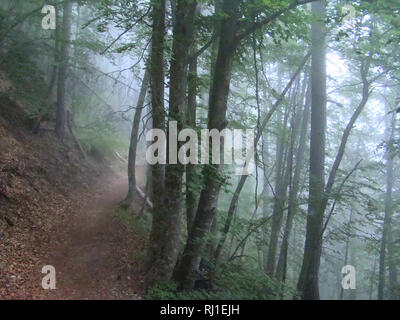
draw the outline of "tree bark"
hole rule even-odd
[[[311,79],[312,83],[311,132],[310,159],[309,199],[304,256],[300,275],[297,287],[303,300],[315,300],[319,298],[318,278],[322,243],[321,234],[322,230],[324,213],[323,206],[323,193],[325,182],[324,172],[325,158],[326,110],[326,46],[325,42],[326,36],[326,28],[324,23],[326,12],[325,1],[320,1],[312,3],[312,12],[321,20],[313,23],[312,28],[312,64]]]
[[[226,120],[227,100],[228,98],[232,63],[236,45],[235,40],[235,36],[238,25],[237,16],[237,10],[239,5],[239,1],[235,1],[225,0],[223,6],[223,12],[229,16],[222,21],[220,39],[217,58],[215,66],[213,82],[209,101],[208,130],[214,129],[223,130],[227,125]],[[182,259],[177,271],[176,277],[182,289],[189,290],[193,288],[196,277],[196,271],[202,246],[206,232],[209,230],[216,213],[220,184],[215,175],[220,173],[220,166],[215,164],[205,166],[203,173],[205,181],[204,187],[200,195],[199,204],[194,223],[185,248]],[[212,142],[209,149],[212,150]]]
[[[164,87],[164,60],[165,28],[165,22],[166,0],[161,0],[153,3],[152,14],[153,23],[152,30],[151,52],[150,63],[150,79],[151,95],[152,115],[153,129],[159,129],[165,132]],[[163,198],[163,194],[165,190],[165,164],[158,163],[151,166],[151,179],[152,201],[154,207],[152,221],[152,226],[150,234],[148,254],[146,263],[147,275],[147,283],[150,287],[159,280],[162,281],[166,279],[168,275],[163,274],[162,265],[163,244],[165,235],[165,230],[167,222],[164,213]]]
[[[159,262],[157,268],[153,271],[157,276],[152,278],[161,281],[166,281],[171,278],[176,262],[179,246],[180,236],[182,203],[183,193],[182,194],[184,165],[174,159],[170,158],[171,154],[169,154],[168,161],[165,171],[164,191],[163,189],[164,196],[160,204],[164,208],[158,207],[158,211],[163,212],[162,216],[158,216],[153,222],[154,228],[159,230],[165,236],[160,236],[158,246],[161,250],[157,259]],[[177,0],[175,8],[174,16],[172,56],[170,67],[169,113],[168,116],[170,121],[177,121],[177,129],[182,130],[185,121],[184,116],[185,112],[186,94],[186,82],[189,53],[187,49],[191,44],[194,25],[193,21],[196,8],[196,2],[189,2],[182,0]],[[167,149],[170,147],[170,132],[168,132]],[[164,8],[164,18],[165,20],[165,5]],[[163,50],[162,46],[157,50]]]
[[[313,91],[321,88],[321,81],[323,81],[324,93],[323,114],[321,110],[315,114],[315,119],[312,111],[312,122],[315,121],[315,130],[313,130],[313,124],[311,129],[310,166],[310,181],[309,208],[307,220],[307,227],[306,240],[303,263],[298,285],[298,289],[301,293],[303,299],[319,299],[318,279],[318,275],[321,253],[323,234],[330,217],[330,215],[324,225],[324,215],[331,193],[339,167],[345,153],[346,145],[352,129],[356,121],[366,105],[371,94],[370,87],[370,83],[367,78],[368,73],[370,66],[370,58],[361,61],[361,68],[360,72],[363,85],[362,99],[350,119],[343,133],[338,151],[332,167],[325,187],[320,185],[324,180],[324,163],[325,143],[326,117],[326,72],[325,49],[322,56],[319,48],[318,51],[318,59],[324,57],[323,62],[324,69],[323,73],[325,78],[321,80],[321,75],[316,74],[312,81]],[[312,94],[312,105],[315,101],[322,103],[320,96],[314,97],[314,91]],[[313,7],[322,7],[322,3],[313,3]],[[313,37],[319,37],[320,31],[314,35],[314,30],[318,30],[313,28]],[[318,69],[323,65],[321,61],[317,59]],[[313,68],[312,75],[318,71]],[[320,108],[317,104],[316,109]]]
[[[227,102],[229,91],[232,64],[235,52],[237,47],[243,39],[260,28],[270,23],[286,12],[300,5],[314,0],[294,1],[287,7],[276,11],[269,15],[260,23],[238,35],[239,23],[238,9],[240,5],[240,1],[236,0],[224,0],[222,7],[224,17],[221,23],[219,46],[209,101],[208,125],[208,129],[212,129],[223,130],[227,124],[226,118]],[[204,237],[210,226],[216,213],[216,209],[220,187],[220,183],[214,176],[220,172],[220,165],[211,165],[205,167],[204,172],[205,182],[201,194],[194,224],[184,251],[183,257],[177,272],[177,279],[182,289],[192,289],[195,281],[196,262],[200,254]],[[212,150],[212,144],[209,149]]]
[[[186,164],[186,206],[187,228],[187,234],[189,234],[193,224],[198,204],[199,197],[199,193],[195,190],[194,185],[196,184],[196,180],[197,174],[196,165],[190,164]],[[196,120],[197,98],[197,79],[198,57],[192,57],[189,62],[189,67],[187,79],[188,89],[187,106],[187,125],[192,128],[196,128]],[[192,54],[194,54],[197,47],[193,45],[194,50],[192,50]]]
[[[384,202],[385,209],[383,229],[380,247],[379,262],[378,292],[378,300],[383,300],[385,297],[385,272],[387,263],[386,250],[391,246],[388,244],[389,240],[390,225],[392,218],[392,200],[393,178],[393,153],[391,149],[392,148],[393,130],[393,120],[391,126],[387,123],[386,134],[386,185],[385,204]],[[393,269],[391,269],[391,275],[392,279],[389,279],[390,285],[393,280]],[[392,132],[389,134],[390,130]]]
[[[71,25],[72,15],[72,1],[67,0],[64,4],[63,15],[63,20],[61,33],[60,58],[60,63],[58,73],[57,103],[56,121],[56,125],[55,130],[58,137],[62,142],[65,138],[66,126],[66,87],[67,81],[68,63],[68,59],[70,48]]]
[[[145,73],[143,77],[140,91],[136,106],[132,127],[128,159],[128,192],[126,197],[121,204],[121,206],[126,208],[130,207],[133,199],[136,192],[136,178],[135,174],[136,160],[136,156],[140,123],[140,121],[145,100],[147,91],[149,86],[150,73],[147,67]]]

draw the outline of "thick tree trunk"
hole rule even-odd
[[[215,175],[220,173],[220,166],[213,164],[205,167],[204,172],[205,185],[200,195],[199,204],[194,223],[185,248],[181,262],[177,271],[176,277],[182,289],[192,289],[194,285],[199,257],[206,232],[209,230],[216,213],[220,183]],[[230,16],[222,22],[220,40],[217,59],[215,66],[212,88],[209,103],[208,128],[222,130],[226,127],[226,114],[232,63],[236,45],[235,40],[235,36],[237,28],[237,9],[240,1],[236,1],[224,0],[223,11]],[[212,151],[212,141],[210,147]]]
[[[166,0],[161,0],[153,4],[152,19],[153,19],[151,49],[150,68],[150,79],[151,95],[152,115],[153,129],[159,129],[165,132],[164,87],[164,57],[165,31],[165,20]],[[164,213],[163,194],[165,190],[164,176],[165,174],[165,165],[158,163],[151,166],[151,184],[153,208],[152,228],[151,229],[146,267],[148,271],[147,282],[150,286],[158,281],[162,281],[168,278],[168,274],[165,274],[162,268],[163,246],[167,221]]]
[[[284,13],[298,6],[313,1],[307,0],[303,2],[294,2],[286,8],[275,11],[259,23],[239,34],[238,35],[239,25],[238,8],[241,2],[237,0],[224,0],[222,8],[225,17],[222,21],[219,36],[219,46],[209,101],[208,128],[211,129],[223,130],[227,124],[226,117],[227,103],[231,74],[232,63],[236,49],[240,42],[242,40],[263,26],[270,23]],[[195,281],[195,273],[197,264],[205,234],[209,229],[215,215],[220,187],[220,183],[214,176],[219,173],[220,169],[219,164],[205,167],[204,173],[205,181],[203,189],[200,195],[199,205],[193,227],[184,251],[183,257],[177,272],[177,278],[182,289],[192,289]]]
[[[153,219],[153,228],[164,235],[159,237],[157,246],[160,250],[158,255],[153,258],[158,260],[157,269],[153,268],[156,275],[152,278],[161,281],[166,281],[171,278],[176,262],[179,246],[181,222],[181,215],[183,195],[182,190],[182,182],[184,170],[184,165],[175,159],[171,159],[171,154],[169,151],[168,163],[165,171],[164,190],[160,190],[164,195],[162,200],[158,204],[164,208],[158,207],[158,211],[162,212],[162,216],[157,213],[156,219]],[[174,16],[172,56],[170,70],[169,111],[169,121],[177,121],[177,129],[181,130],[185,121],[184,116],[185,112],[187,67],[189,54],[188,49],[191,44],[194,26],[193,22],[196,6],[195,2],[189,3],[183,0],[178,0],[175,7]],[[170,132],[168,132],[167,149],[170,147]],[[165,18],[165,3],[163,3],[163,21]],[[163,47],[157,47],[158,50],[163,50]],[[163,86],[163,78],[161,83]],[[153,191],[155,186],[153,183]]]
[[[126,208],[130,207],[133,199],[136,192],[136,178],[135,174],[136,160],[136,156],[140,123],[140,121],[145,100],[147,91],[149,86],[150,73],[147,67],[142,80],[141,88],[137,102],[132,126],[130,143],[128,159],[128,192],[126,197],[120,205]]]
[[[315,118],[312,110],[312,124],[314,119],[315,120],[315,130],[313,130],[313,124],[311,129],[310,166],[310,180],[309,209],[307,221],[307,229],[305,249],[303,263],[298,285],[298,289],[301,293],[303,299],[319,299],[318,278],[318,273],[320,261],[323,234],[326,226],[329,221],[330,215],[323,226],[324,215],[339,167],[345,153],[346,145],[352,129],[355,123],[368,101],[371,92],[369,88],[370,84],[367,78],[370,65],[370,59],[363,60],[361,63],[361,77],[363,85],[362,99],[354,112],[343,133],[338,151],[332,167],[325,188],[320,185],[324,180],[324,158],[326,119],[326,72],[325,49],[321,52],[322,44],[316,44],[319,48],[316,52],[317,58],[316,63],[320,69],[323,63],[323,70],[324,79],[321,78],[321,73],[314,76],[314,72],[317,72],[317,68],[312,70],[312,106],[317,100],[316,110],[321,109],[320,104],[322,103],[321,94],[321,81],[323,81],[324,92],[323,113],[322,110],[315,112]],[[316,41],[324,31],[313,27],[313,41]],[[313,4],[313,8],[318,7],[323,8],[322,4],[318,2]],[[317,92],[318,96],[314,96],[314,87]],[[314,29],[318,31],[314,35]]]
[[[197,3],[193,1],[190,3],[184,0],[176,0],[175,23],[173,29],[173,41],[170,74],[169,107],[169,121],[177,121],[177,126],[178,132],[183,129],[185,123],[186,105],[187,70],[189,54],[189,49],[192,43],[194,26],[194,17]],[[166,167],[165,188],[165,195],[164,204],[168,221],[166,232],[168,236],[165,241],[165,268],[167,269],[171,278],[176,261],[180,245],[181,215],[183,200],[183,176],[185,169],[184,165],[178,160],[167,157],[168,163]],[[167,144],[169,149],[170,141],[168,137]],[[178,150],[181,144],[178,141]],[[172,133],[168,133],[169,138]]]
[[[66,126],[66,86],[67,82],[68,60],[70,45],[71,24],[72,16],[72,2],[68,0],[65,2],[63,12],[63,20],[61,33],[60,58],[60,63],[58,73],[57,103],[56,120],[56,125],[55,130],[58,137],[62,142],[65,138]]]
[[[211,237],[207,239],[206,248],[206,253],[202,257],[198,257],[199,264],[199,268],[203,270],[209,268],[210,262],[215,252],[216,244],[217,226],[217,217],[215,216],[212,222],[210,229]],[[220,38],[221,26],[221,22],[216,20],[214,27],[214,34],[211,46],[210,73],[210,79],[214,78],[215,65],[217,57]],[[222,9],[222,4],[223,0],[214,0],[214,15],[217,16],[221,13]],[[196,210],[193,214],[193,219],[191,229],[193,226],[194,220],[198,207],[200,192],[197,195],[197,200]],[[209,92],[209,96],[211,96],[212,90],[213,81],[210,81]]]
[[[326,47],[325,40],[326,36],[325,19],[326,10],[325,5],[325,1],[319,1],[312,4],[312,11],[321,21],[314,22],[312,28],[312,71],[311,75],[312,87],[311,128],[310,163],[309,199],[304,256],[299,281],[297,287],[300,293],[302,299],[312,300],[319,299],[318,277],[322,242],[321,238],[324,214],[323,205],[323,197],[325,181],[324,173],[325,157],[326,106]]]

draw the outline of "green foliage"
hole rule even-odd
[[[151,221],[149,221],[149,216],[145,214],[140,218],[134,215],[133,214],[129,209],[126,209],[119,207],[116,210],[116,217],[124,223],[132,227],[138,235],[142,237],[146,237],[148,234],[150,230]]]
[[[45,94],[47,85],[45,80],[44,73],[41,71],[36,62],[39,57],[39,54],[31,42],[30,44],[27,38],[22,37],[17,39],[11,39],[9,43],[7,52],[0,60],[0,68],[4,70],[7,76],[13,84],[13,90],[15,95],[24,99],[28,112],[33,114],[38,112],[43,103],[43,98]]]
[[[99,126],[101,127],[90,128],[92,129],[82,130],[78,131],[78,135],[85,149],[91,152],[97,153],[98,152],[103,156],[109,156],[113,155],[115,151],[125,152],[129,146],[129,141],[126,139],[121,139],[121,137],[118,133],[114,131],[109,128]]]
[[[286,286],[283,290],[280,283],[267,277],[264,272],[253,264],[230,263],[216,274],[212,289],[208,290],[198,289],[189,292],[178,290],[178,286],[176,282],[171,281],[163,284],[157,284],[150,289],[147,294],[146,299],[152,299],[169,300],[173,299],[182,300],[273,300],[282,298],[287,299],[292,299],[297,294],[294,288],[290,286]]]

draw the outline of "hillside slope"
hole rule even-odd
[[[43,290],[41,286],[42,275],[41,270],[44,265],[60,264],[60,259],[54,262],[54,257],[60,256],[59,251],[68,250],[69,239],[76,238],[77,234],[73,232],[71,225],[75,222],[78,226],[86,221],[90,222],[92,218],[88,218],[85,205],[93,199],[106,198],[110,186],[121,180],[108,166],[93,160],[84,160],[76,150],[60,143],[51,131],[44,131],[37,135],[33,135],[28,128],[29,120],[21,106],[2,95],[0,99],[0,299],[11,298],[23,299],[58,298],[85,298],[85,294],[79,294],[79,288],[65,288],[56,293]],[[119,194],[114,193],[106,214],[100,210],[97,215],[99,219],[106,215],[108,220],[113,219],[116,205],[124,195],[125,182],[120,182]],[[108,244],[109,233],[126,233],[124,227],[117,221],[110,230],[103,232],[104,241]],[[119,244],[113,244],[109,249],[115,255],[115,260],[119,259],[119,255],[121,250],[129,251],[129,247],[124,247],[124,241],[119,239],[123,248],[119,251],[113,248]],[[100,229],[110,225],[108,221],[97,224]],[[93,298],[108,298],[108,294],[99,294]],[[81,225],[81,235],[90,234]],[[82,246],[79,250],[84,256],[86,248]],[[74,285],[64,281],[65,286]],[[83,273],[90,276],[86,269]],[[98,205],[104,208],[104,202]],[[93,223],[87,228],[92,228]],[[104,258],[110,260],[110,256]]]

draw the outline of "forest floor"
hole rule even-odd
[[[138,270],[141,265],[134,265],[134,261],[143,249],[143,240],[134,231],[129,224],[124,223],[115,213],[122,196],[127,193],[127,181],[123,178],[117,178],[112,181],[103,181],[107,188],[94,186],[94,190],[101,190],[92,195],[87,195],[80,208],[55,228],[53,246],[50,252],[49,264],[55,267],[57,274],[57,288],[48,292],[47,298],[64,299],[142,299],[140,294],[143,281]]]
[[[60,143],[54,136],[54,132],[45,130],[38,135],[33,135],[27,127],[26,121],[27,117],[20,105],[6,97],[0,97],[0,299],[141,299],[143,295],[143,280],[140,270],[140,262],[144,256],[146,235],[131,212],[125,212],[123,216],[117,209],[119,203],[127,193],[127,179],[118,172],[125,172],[122,164],[112,166],[111,161],[99,161],[93,158],[83,159],[77,150],[70,146]],[[56,273],[56,290],[46,290],[42,289],[42,268],[47,265],[55,266]],[[132,210],[137,212],[142,203],[142,199],[136,199]],[[138,172],[139,182],[143,182],[143,172]]]

